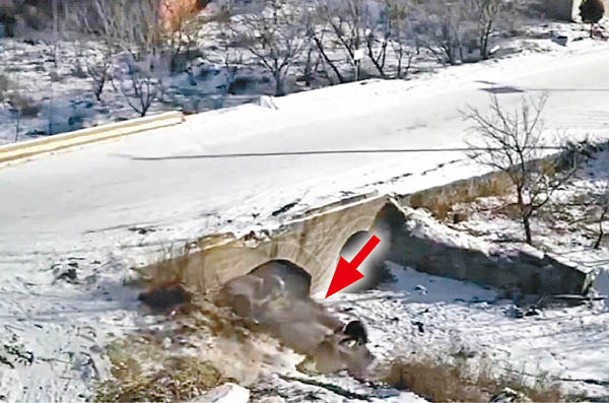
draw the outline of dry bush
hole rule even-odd
[[[427,357],[410,361],[398,359],[391,364],[384,381],[397,389],[408,390],[432,401],[459,401],[463,402],[482,401],[487,401],[507,387],[522,393],[535,402],[557,402],[563,398],[559,384],[552,382],[541,376],[531,385],[521,376],[514,374],[508,374],[499,378],[493,375],[488,367],[484,367],[475,375],[462,360],[455,363],[441,362]]]
[[[112,401],[190,401],[208,390],[228,382],[247,384],[257,379],[270,357],[259,350],[261,345],[267,339],[260,335],[252,324],[237,317],[226,309],[219,308],[203,296],[194,294],[187,313],[182,310],[164,318],[159,317],[149,326],[142,326],[132,333],[106,346],[105,351],[111,365],[111,378],[96,384],[94,400],[103,402]],[[162,330],[157,326],[163,322]]]
[[[230,381],[230,379],[225,379],[215,367],[208,362],[201,361],[194,357],[173,357],[163,361],[161,370],[146,372],[128,353],[119,348],[109,353],[112,366],[112,373],[114,378],[103,382],[97,386],[94,400],[101,402],[119,401],[123,402],[130,401],[182,401],[192,399],[217,386]]]
[[[183,355],[179,347],[188,348],[200,348],[202,340],[213,338],[241,341],[244,345],[253,340],[252,334],[243,326],[243,322],[203,298],[193,296],[187,312],[181,311],[166,319],[167,330],[163,331],[145,326],[133,333],[108,345],[105,349],[111,365],[110,372],[112,377],[96,385],[94,400],[102,402],[116,401],[187,401],[201,395],[206,391],[227,382],[237,382],[228,373],[227,362],[213,360],[208,354],[206,359],[197,356]],[[167,341],[173,346],[178,349],[167,348]],[[253,344],[243,348],[247,350],[254,348]]]

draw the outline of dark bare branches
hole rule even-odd
[[[356,53],[364,48],[367,38],[367,28],[371,25],[369,5],[365,0],[347,0],[338,2],[331,0],[319,0],[317,4],[317,12],[321,20],[326,24],[332,36],[332,41],[337,49],[341,49],[353,69],[355,77],[360,77],[359,71],[360,65],[356,58]],[[372,41],[373,37],[368,39]]]
[[[575,171],[575,161],[569,169],[559,169],[559,161],[555,159],[543,159],[543,128],[542,113],[549,96],[545,92],[537,99],[523,98],[520,107],[512,112],[506,111],[500,104],[497,95],[492,97],[489,114],[484,114],[478,109],[470,107],[464,114],[465,118],[471,121],[475,140],[469,143],[471,147],[487,149],[483,153],[471,151],[470,156],[479,163],[506,174],[514,187],[521,220],[525,233],[526,242],[532,245],[532,236],[530,220],[534,213],[548,203],[554,192],[570,178]]]
[[[282,95],[286,94],[285,81],[287,76],[297,59],[303,52],[306,47],[306,34],[302,20],[302,7],[287,0],[272,0],[265,3],[266,7],[259,13],[254,13],[243,16],[239,23],[233,26],[233,33],[237,42],[256,58],[259,63],[272,75],[275,82],[275,95]]]
[[[163,89],[161,80],[156,78],[149,69],[148,63],[142,62],[128,61],[122,69],[115,69],[112,82],[113,86],[122,94],[130,107],[142,117],[146,115],[152,105],[162,94]]]

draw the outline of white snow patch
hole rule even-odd
[[[250,396],[250,391],[243,387],[233,383],[227,383],[213,389],[204,395],[197,399],[191,402],[196,403],[248,403]]]
[[[361,317],[369,328],[371,351],[384,362],[413,355],[434,356],[441,360],[459,352],[471,355],[474,362],[490,363],[499,374],[503,371],[524,371],[531,381],[546,374],[550,379],[559,381],[568,393],[586,393],[591,396],[607,396],[609,386],[592,385],[590,381],[607,382],[609,345],[609,308],[603,304],[585,306],[542,309],[540,315],[516,319],[507,314],[512,308],[512,301],[498,299],[495,291],[473,284],[425,274],[388,262],[389,267],[397,279],[397,283],[387,285],[384,290],[349,295],[340,293],[332,304],[342,318]]]

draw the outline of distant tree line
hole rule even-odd
[[[419,61],[433,59],[442,64],[452,65],[491,58],[494,44],[504,35],[513,35],[535,1],[527,0],[363,0],[252,0],[248,6],[253,12],[241,12],[239,0],[227,0],[220,3],[221,11],[213,17],[193,18],[184,8],[205,6],[207,2],[196,0],[98,0],[78,1],[56,0],[25,0],[31,2],[20,7],[37,7],[51,13],[49,20],[62,29],[61,39],[75,41],[82,54],[86,53],[88,39],[102,44],[103,51],[94,62],[83,57],[80,69],[91,78],[93,94],[100,101],[104,90],[110,86],[124,94],[129,105],[143,117],[155,101],[164,99],[166,78],[172,73],[188,71],[188,58],[205,53],[204,46],[213,46],[215,54],[222,54],[229,81],[234,80],[244,61],[257,64],[272,79],[275,96],[289,93],[294,80],[307,86],[333,85],[369,77],[406,78],[416,68]],[[214,34],[201,39],[200,33],[207,23],[206,32],[212,29]]]

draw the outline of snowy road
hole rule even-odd
[[[408,192],[480,173],[480,168],[446,163],[463,157],[462,152],[301,155],[209,158],[204,155],[231,153],[269,153],[320,150],[462,147],[467,125],[458,111],[467,103],[481,108],[488,104],[489,89],[498,88],[502,102],[514,107],[522,94],[534,94],[542,90],[551,92],[546,114],[548,134],[553,136],[558,129],[578,136],[587,133],[609,137],[609,79],[605,67],[609,62],[609,49],[598,46],[579,50],[572,54],[548,54],[513,58],[487,66],[473,65],[448,69],[434,77],[409,82],[377,81],[340,86],[272,100],[278,109],[252,105],[194,116],[184,125],[128,137],[113,143],[101,144],[0,169],[0,268],[90,250],[114,249],[118,246],[186,239],[221,229],[245,229],[261,223],[275,210],[298,199],[299,203],[289,214],[306,206],[319,205],[353,192],[374,190]],[[143,237],[128,228],[150,226],[158,230]],[[423,175],[423,171],[435,168],[433,172]],[[408,177],[390,180],[409,173]]]

